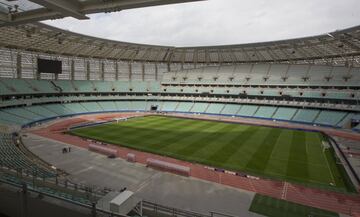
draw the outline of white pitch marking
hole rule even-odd
[[[88,167],[73,173],[74,175],[78,175],[79,174],[90,170],[93,169],[93,166],[89,166],[91,167]]]

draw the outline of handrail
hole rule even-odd
[[[236,216],[227,214],[213,211],[208,214],[203,214],[196,212],[183,210],[158,204],[151,202],[147,201],[143,201],[143,208],[149,210],[166,214],[173,216],[182,217],[214,217],[214,215],[216,215],[226,217],[238,217]]]

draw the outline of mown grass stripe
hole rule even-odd
[[[195,135],[194,131],[196,131],[198,133],[203,132],[206,128],[211,127],[205,122],[198,122],[196,123],[188,124],[183,127],[187,129],[185,130],[180,130],[174,133],[172,137],[170,136],[166,136],[163,141],[165,141],[162,143],[169,143],[169,145],[171,145],[175,143],[177,144],[181,144],[184,141],[188,140],[189,138],[190,137]]]
[[[180,137],[181,138],[186,138],[188,134],[189,135],[191,135],[194,133],[190,130],[182,130],[183,128],[187,128],[189,127],[189,123],[185,122],[179,122],[181,123],[173,124],[170,126],[168,126],[166,130],[153,132],[152,136],[150,137],[145,139],[145,144],[150,148],[155,148],[159,150],[165,148],[170,145],[171,145],[173,141],[178,141]],[[192,129],[201,128],[206,125],[205,124],[205,123],[200,122],[191,125]],[[176,133],[171,132],[176,130]]]
[[[280,130],[276,128],[272,128],[270,131],[262,141],[260,146],[257,149],[250,160],[247,164],[246,167],[251,170],[264,171],[269,160],[271,155],[272,151],[274,148],[279,136],[280,136],[281,130]]]
[[[305,132],[303,131],[293,131],[292,134],[291,146],[287,168],[287,176],[294,179],[300,178],[302,180],[306,179],[305,180],[309,178],[309,171],[308,167],[305,167],[302,165],[295,163],[297,161],[291,161],[292,159],[304,162],[308,162],[305,144]]]
[[[218,162],[222,164],[222,165],[226,165],[227,161],[233,156],[236,155],[237,152],[241,146],[246,144],[247,139],[256,131],[256,127],[252,126],[247,126],[247,127],[244,131],[240,131],[240,133],[234,133],[234,137],[229,140],[228,142],[221,146],[219,150],[212,153],[210,155],[207,159],[212,162]]]
[[[227,154],[223,152],[225,146],[229,145],[230,144],[238,144],[239,140],[238,139],[240,134],[250,127],[251,126],[240,125],[242,126],[231,124],[233,125],[229,125],[229,128],[223,128],[220,133],[220,136],[217,137],[210,141],[207,146],[206,149],[202,149],[196,153],[193,157],[195,157],[210,156],[205,159],[210,162],[211,160],[211,156],[216,153],[222,156],[228,156]],[[221,158],[217,158],[216,162],[220,163],[224,163],[219,159]]]
[[[220,128],[218,132],[210,133],[209,134],[205,139],[198,139],[190,146],[186,149],[185,154],[187,153],[191,153],[190,157],[194,159],[202,159],[204,155],[205,156],[208,156],[210,151],[212,154],[218,146],[222,143],[226,142],[228,138],[227,133],[224,133],[230,131],[235,128],[234,127],[233,125],[226,125],[223,124],[219,125],[219,129]],[[204,161],[208,161],[207,157]]]
[[[169,124],[173,121],[171,120],[161,120],[157,121],[151,121],[153,122],[147,124],[147,128],[143,129],[133,128],[130,129],[133,130],[127,133],[126,140],[128,142],[139,142],[139,141],[147,143],[150,137],[151,138],[157,137],[155,136],[165,133],[171,133],[171,129],[174,127],[181,126],[185,126],[187,122],[181,122],[173,123],[169,128]]]
[[[290,130],[283,129],[285,130],[281,130],[281,133],[278,138],[270,156],[270,158],[266,166],[265,171],[266,174],[286,174],[287,166],[289,159],[289,154],[291,146],[289,145],[292,138],[292,134]]]
[[[253,155],[259,147],[264,138],[269,133],[271,128],[258,127],[249,137],[244,140],[240,141],[245,145],[243,145],[237,150],[236,154],[227,160],[227,165],[233,164],[235,165],[239,165],[242,169],[243,167],[246,172],[256,173],[258,171],[253,171],[246,167],[246,166],[251,159]]]
[[[217,123],[212,125],[208,125],[205,129],[200,132],[193,134],[191,141],[183,145],[183,147],[175,152],[178,155],[186,155],[190,156],[203,147],[205,147],[208,145],[208,141],[214,139],[219,136],[219,132],[215,132],[219,130],[220,130],[225,127],[223,123]],[[214,129],[215,131],[214,133],[213,131]]]

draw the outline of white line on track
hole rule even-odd
[[[284,186],[282,192],[281,199],[285,200],[287,195],[288,188],[289,184],[288,182],[284,182]]]

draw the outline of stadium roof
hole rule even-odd
[[[110,1],[98,0],[16,0],[0,0],[0,38],[0,46],[4,47],[51,54],[116,60],[123,61],[158,62],[175,63],[190,63],[194,64],[201,63],[207,64],[269,62],[297,62],[333,64],[339,64],[350,63],[359,65],[360,49],[360,26],[312,37],[269,42],[233,45],[198,47],[176,47],[129,43],[116,41],[93,37],[71,32],[43,24],[34,21],[52,18],[58,18],[70,16],[80,19],[87,19],[86,14],[91,13],[116,11],[124,9],[193,1],[191,0],[114,0]],[[10,11],[4,13],[4,5],[10,5]],[[17,11],[13,12],[15,3],[19,6]]]
[[[16,25],[51,19],[57,19],[67,17],[72,17],[78,19],[89,19],[88,14],[105,12],[105,13],[137,8],[152,6],[199,1],[203,0],[0,0],[0,26]]]

